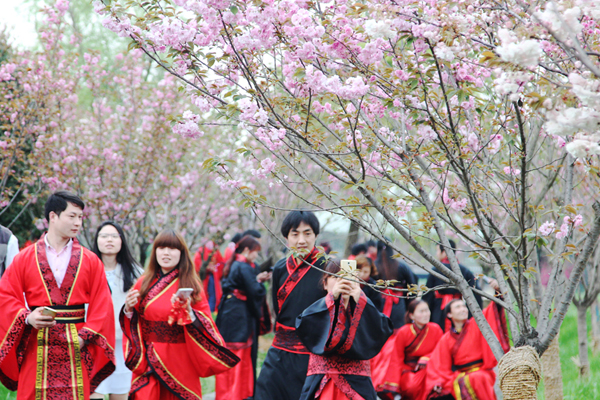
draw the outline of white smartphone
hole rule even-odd
[[[193,289],[191,288],[179,288],[176,293],[176,297],[178,297],[183,300],[186,300],[190,298],[193,292]]]

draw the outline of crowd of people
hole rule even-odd
[[[111,220],[98,226],[90,251],[76,240],[82,225],[84,202],[69,192],[56,192],[50,196],[44,209],[49,228],[36,243],[7,258],[11,234],[0,228],[0,265],[4,274],[0,280],[0,301],[6,310],[0,321],[0,381],[11,390],[17,390],[17,399],[112,399],[202,399],[201,377],[215,376],[216,400],[400,399],[496,399],[494,389],[496,360],[459,293],[432,274],[427,281],[427,288],[438,288],[420,295],[402,290],[419,284],[416,276],[383,241],[355,245],[349,258],[356,261],[356,274],[344,277],[338,260],[325,256],[316,244],[321,229],[316,215],[308,211],[291,211],[282,222],[281,233],[292,254],[274,263],[258,263],[262,235],[254,229],[235,235],[222,254],[217,245],[209,240],[193,256],[181,234],[167,228],[155,237],[147,266],[143,269],[132,256],[122,226]],[[492,301],[483,312],[506,352],[510,348],[503,310]],[[258,375],[259,336],[274,332],[274,338]],[[456,249],[453,241],[450,248],[437,248],[439,262],[449,265],[447,252]],[[459,267],[470,286],[477,287],[479,282],[466,267]],[[384,289],[375,285],[378,280],[393,281],[395,285]],[[490,285],[497,290],[497,282],[490,280]]]

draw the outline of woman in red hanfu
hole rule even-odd
[[[406,324],[398,331],[395,344],[396,351],[391,362],[394,370],[398,371],[396,381],[388,383],[388,392],[393,393],[400,394],[402,399],[409,400],[424,400],[426,370],[430,355],[435,348],[443,334],[441,328],[430,320],[431,313],[426,301],[416,299],[409,303],[405,320]],[[394,392],[394,388],[398,389]]]
[[[211,239],[205,245],[200,247],[195,256],[194,261],[196,272],[200,275],[209,304],[211,311],[215,311],[218,307],[222,294],[221,280],[224,266],[224,260],[222,254]]]
[[[202,395],[199,377],[211,376],[228,370],[239,362],[239,358],[224,346],[224,342],[211,317],[209,306],[194,268],[189,251],[183,238],[173,230],[164,230],[154,240],[150,261],[146,271],[128,294],[120,319],[124,334],[124,351],[127,365],[133,372],[130,399],[137,400],[201,399]],[[190,288],[194,290],[187,300],[183,294],[176,296],[179,288]]]
[[[490,348],[473,319],[468,319],[468,310],[463,300],[455,299],[448,304],[445,311],[452,324],[451,329],[444,334],[431,355],[427,368],[426,399],[433,399],[451,395],[456,399],[467,400],[495,400],[496,396],[494,391],[495,375],[493,368],[498,364]],[[495,307],[495,303],[491,303],[490,307]]]
[[[370,366],[369,359],[376,355],[392,334],[393,326],[390,319],[378,311],[361,289],[360,284],[347,280],[326,274],[323,278],[323,284],[328,293],[325,297],[308,307],[296,320],[296,330],[300,339],[310,352],[308,371],[300,400],[332,400],[353,399],[376,400],[377,396],[370,375]],[[329,261],[325,270],[336,275],[340,270],[339,261]]]

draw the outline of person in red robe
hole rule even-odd
[[[45,215],[49,223],[49,230],[35,244],[26,248],[18,254],[0,283],[0,302],[3,312],[0,322],[0,380],[9,390],[17,390],[17,399],[79,400],[88,399],[97,386],[115,370],[114,350],[115,332],[111,295],[102,263],[94,253],[81,246],[76,237],[82,223],[84,203],[76,196],[67,192],[56,192],[49,197],[45,209]],[[46,314],[56,312],[55,317]]]
[[[353,399],[378,400],[370,375],[370,364],[368,360],[375,356],[381,349],[393,332],[393,325],[390,319],[379,311],[361,289],[361,284],[327,274],[323,274],[323,284],[328,294],[308,307],[296,320],[296,330],[300,339],[311,352],[306,379],[300,400],[330,400]],[[330,260],[324,271],[334,274],[340,273],[340,261]]]
[[[145,273],[128,293],[125,305],[119,316],[124,335],[123,345],[126,365],[133,372],[130,399],[140,400],[202,399],[200,377],[208,377],[228,370],[239,362],[239,358],[227,349],[211,317],[209,306],[184,239],[173,230],[165,230],[155,238],[149,263]],[[179,289],[193,289],[191,294],[177,294]]]
[[[394,346],[396,350],[390,361],[391,369],[398,372],[390,380],[384,383],[385,392],[391,399],[400,394],[402,399],[411,400],[421,400],[425,398],[425,390],[426,370],[429,357],[435,348],[444,333],[436,323],[430,322],[431,313],[426,302],[417,298],[409,303],[405,320],[406,324],[399,329]]]
[[[496,396],[494,391],[495,375],[493,368],[498,364],[489,346],[472,317],[468,318],[469,312],[463,300],[455,299],[448,304],[445,313],[452,323],[451,329],[444,334],[431,355],[427,368],[426,399],[433,399],[445,396],[452,396],[456,399],[469,400],[495,400]],[[493,301],[488,307],[497,307]],[[494,321],[488,321],[492,326]]]
[[[218,248],[210,239],[205,245],[200,247],[194,258],[194,264],[197,272],[203,282],[204,290],[207,295],[209,304],[211,311],[215,311],[218,307],[222,294],[222,289],[221,282],[224,265],[224,260],[222,255]]]

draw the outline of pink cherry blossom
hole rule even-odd
[[[405,217],[412,209],[413,204],[412,202],[408,202],[404,199],[400,199],[396,201],[397,212],[400,217]]]
[[[546,221],[545,223],[541,225],[538,229],[538,233],[542,236],[548,236],[554,232],[556,228],[556,223],[552,221]]]

